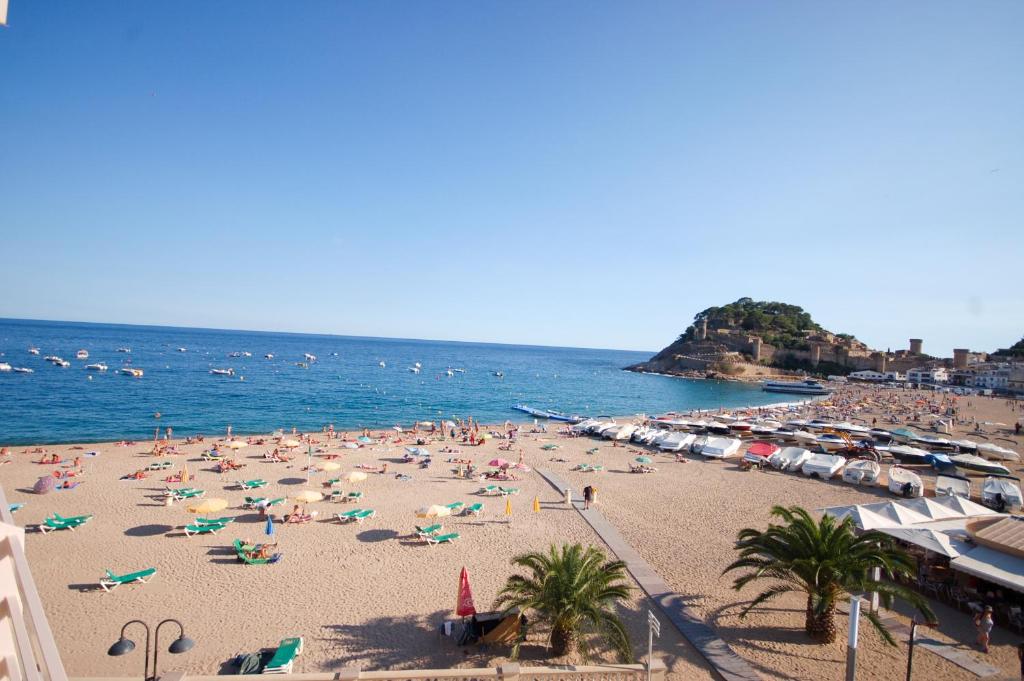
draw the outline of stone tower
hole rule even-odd
[[[702,320],[700,330],[700,339],[706,341],[707,337],[708,325],[707,320],[706,318]]]
[[[758,362],[761,358],[762,344],[763,342],[761,338],[757,336],[753,336],[749,338],[751,350],[751,355],[754,362]]]
[[[923,340],[921,339],[911,338],[909,341],[909,351],[911,354],[918,355],[923,354]]]
[[[955,369],[965,369],[968,364],[969,349],[953,349],[953,364]]]

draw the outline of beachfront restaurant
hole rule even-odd
[[[913,556],[918,566],[916,583],[910,584],[926,595],[970,614],[980,613],[985,606],[993,606],[995,623],[1010,630],[1024,633],[1024,517],[1001,514],[962,497],[941,496],[933,498],[905,499],[852,506],[841,506],[822,509],[822,513],[841,519],[850,516],[857,531],[875,530],[891,536]]]

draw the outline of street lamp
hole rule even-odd
[[[108,650],[108,656],[120,656],[132,652],[136,646],[134,641],[125,637],[125,632],[128,626],[136,623],[142,625],[146,632],[146,643],[144,665],[144,681],[154,681],[157,674],[157,666],[159,650],[159,633],[164,624],[171,623],[177,624],[179,628],[179,637],[173,641],[167,650],[172,654],[179,654],[187,652],[195,645],[194,641],[184,636],[183,626],[177,619],[165,619],[156,625],[154,637],[154,642],[152,660],[152,675],[150,675],[150,627],[140,620],[132,620],[123,625],[118,639]]]
[[[915,645],[916,630],[919,625],[928,626],[935,628],[939,625],[937,620],[919,622],[916,615],[915,615],[911,623],[909,641],[908,659],[907,666],[906,681],[911,681],[913,661],[913,656]]]

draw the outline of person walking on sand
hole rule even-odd
[[[589,510],[590,505],[593,499],[593,490],[592,486],[588,485],[583,488],[584,504],[584,510]]]
[[[993,619],[993,606],[987,605],[981,613],[975,617],[975,625],[978,632],[977,641],[983,653],[989,653],[989,647],[990,635],[994,624]]]

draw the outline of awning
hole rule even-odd
[[[918,546],[928,551],[950,558],[956,558],[971,550],[973,545],[952,537],[948,534],[939,530],[928,527],[891,527],[877,530],[901,541]]]
[[[1024,594],[1024,559],[1019,558],[984,547],[979,547],[950,561],[950,565],[952,569],[966,573]]]

